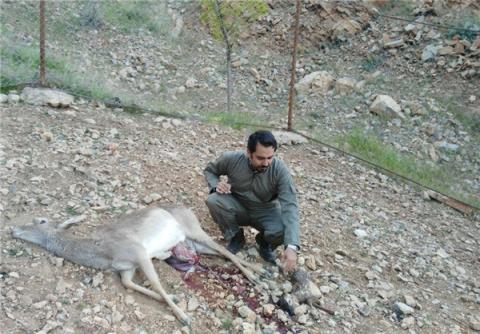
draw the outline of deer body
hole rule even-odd
[[[184,207],[153,207],[143,209],[126,215],[116,222],[95,229],[91,236],[84,238],[75,238],[66,231],[68,225],[62,224],[58,227],[51,227],[46,220],[41,220],[33,225],[14,228],[12,233],[13,237],[31,242],[44,248],[58,256],[78,264],[99,269],[111,269],[119,272],[124,286],[147,295],[157,300],[163,300],[170,306],[177,318],[188,325],[191,320],[172,300],[163,288],[152,263],[151,258],[157,258],[163,260],[171,256],[171,249],[185,240],[199,246],[195,249],[203,253],[221,255],[231,260],[243,273],[250,280],[255,282],[257,278],[252,271],[262,274],[266,273],[262,269],[239,258],[217,243],[203,231],[197,219],[191,210]],[[148,289],[133,282],[133,278],[137,268],[141,269],[151,283],[152,290]]]

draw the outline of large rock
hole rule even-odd
[[[281,131],[273,131],[272,133],[275,137],[279,145],[293,145],[305,143],[308,142],[306,138],[298,134],[293,132]]]
[[[425,47],[422,53],[421,60],[424,62],[428,61],[433,60],[436,58],[438,51],[438,47],[437,47],[433,45],[429,45]]]
[[[358,32],[362,30],[362,27],[360,23],[359,23],[355,20],[348,18],[344,18],[346,19],[340,19],[336,22],[335,23],[332,28],[332,34],[334,37],[338,37],[343,36],[341,37],[351,36],[355,35]]]
[[[378,95],[375,99],[371,105],[369,110],[373,113],[387,118],[405,118],[404,114],[401,111],[401,107],[394,99],[387,95]]]
[[[298,82],[295,86],[295,88],[298,93],[302,93],[306,92],[311,89],[317,91],[324,93],[331,89],[334,81],[334,77],[329,73],[325,71],[317,71],[311,73],[307,75]]]
[[[335,83],[335,88],[337,92],[341,94],[350,93],[350,92],[359,90],[362,85],[362,83],[357,82],[355,79],[346,77],[342,77],[344,78],[339,78]]]
[[[36,105],[47,105],[55,107],[67,107],[71,105],[74,100],[73,96],[61,91],[52,89],[44,88],[36,88],[26,87],[22,92],[21,97],[24,102],[29,104]]]
[[[318,287],[310,278],[307,272],[301,269],[299,269],[293,273],[291,279],[293,286],[293,294],[297,299],[299,303],[306,303],[311,304],[317,301],[322,297],[322,293]]]

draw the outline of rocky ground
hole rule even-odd
[[[312,143],[293,146],[282,145],[278,154],[290,167],[297,186],[301,211],[302,247],[299,263],[319,288],[322,296],[311,305],[297,303],[292,294],[292,284],[276,270],[262,262],[254,248],[253,231],[248,234],[249,247],[241,256],[263,264],[274,273],[274,278],[255,288],[250,285],[222,259],[202,258],[202,263],[212,270],[208,273],[196,273],[193,281],[182,281],[182,275],[164,263],[155,263],[167,290],[180,296],[180,304],[194,319],[192,333],[394,333],[403,331],[413,333],[469,333],[480,330],[479,222],[440,204],[426,199],[422,191],[385,176],[335,152]],[[222,242],[219,232],[208,215],[204,201],[208,193],[201,172],[207,162],[225,150],[243,149],[248,130],[241,131],[185,120],[167,119],[146,114],[136,115],[77,100],[70,108],[62,109],[18,103],[1,105],[1,200],[2,226],[0,294],[2,333],[147,333],[188,332],[188,328],[180,326],[165,305],[123,288],[116,274],[84,268],[55,257],[39,248],[10,237],[10,227],[21,224],[27,216],[47,216],[58,223],[83,213],[88,218],[72,232],[82,235],[130,210],[155,202],[182,203],[192,207],[199,217],[205,230]],[[276,303],[281,296],[292,302],[295,315],[291,316]]]
[[[41,249],[10,237],[10,227],[21,224],[30,216],[46,216],[59,223],[83,213],[88,218],[71,233],[82,235],[130,210],[158,202],[181,203],[194,208],[206,231],[223,243],[203,203],[208,193],[201,173],[207,162],[225,150],[243,149],[249,129],[240,131],[192,120],[225,110],[225,71],[222,44],[213,40],[199,20],[195,1],[169,1],[159,4],[159,19],[167,25],[161,36],[144,29],[128,35],[115,26],[61,26],[65,35],[55,34],[61,19],[85,17],[71,1],[48,2],[47,54],[64,56],[71,61],[72,76],[113,89],[117,106],[131,102],[163,112],[189,115],[186,120],[162,118],[151,114],[128,114],[125,110],[105,108],[105,102],[88,102],[77,97],[72,106],[61,109],[23,104],[14,90],[0,99],[0,205],[1,217],[0,324],[4,333],[173,333],[189,332],[177,322],[165,305],[123,288],[116,274],[84,268],[52,256]],[[278,154],[290,167],[298,189],[302,221],[301,265],[323,294],[313,305],[298,304],[294,286],[274,268],[263,263],[255,250],[252,230],[248,235],[250,247],[240,255],[269,267],[275,277],[254,288],[222,259],[201,258],[208,273],[199,272],[189,281],[182,280],[182,275],[164,263],[155,263],[167,290],[180,296],[180,305],[194,318],[193,333],[400,333],[469,333],[480,330],[479,221],[430,200],[422,191],[379,173],[339,153],[313,143],[281,147]],[[456,24],[455,15],[479,14],[477,1],[419,1],[386,11],[379,0],[377,9],[311,0],[302,9],[301,39],[297,70],[298,79],[294,126],[328,141],[358,128],[381,139],[384,143],[427,163],[456,171],[456,193],[478,196],[480,189],[479,111],[480,38],[460,37],[427,24]],[[291,21],[293,10],[290,1],[268,1],[271,12],[240,37],[233,61],[235,110],[246,114],[243,120],[259,120],[273,126],[285,126],[290,60]],[[15,35],[15,45],[34,45],[38,27],[25,24],[37,13],[37,4],[30,1],[2,1],[2,44]],[[416,22],[393,21],[377,14],[414,15]],[[295,315],[291,316],[277,304],[282,297],[293,302]],[[374,108],[377,96],[387,96],[388,108]],[[136,280],[148,284],[143,276]]]
[[[452,171],[451,194],[477,203],[480,190],[480,154],[478,148],[480,128],[480,37],[476,34],[442,27],[467,27],[472,30],[480,29],[477,20],[480,9],[476,1],[427,0],[414,2],[401,2],[395,6],[387,1],[370,1],[368,6],[353,2],[308,1],[302,6],[297,77],[304,85],[298,85],[293,122],[295,128],[330,143],[345,139],[354,129],[377,138],[388,147],[420,161],[421,165]],[[164,1],[151,8],[163,26],[158,33],[141,27],[127,34],[120,27],[106,21],[85,2],[53,2],[48,6],[47,45],[49,53],[68,58],[72,76],[80,77],[91,86],[101,85],[111,89],[118,104],[135,104],[159,111],[221,120],[229,117],[211,114],[225,111],[226,89],[224,54],[222,43],[213,39],[199,19],[199,4],[194,1]],[[235,46],[232,65],[234,86],[233,101],[235,111],[245,113],[237,120],[263,122],[276,127],[285,127],[291,61],[289,48],[292,38],[293,7],[291,1],[267,1],[270,13],[241,33]],[[2,2],[6,32],[2,40],[13,38],[15,45],[33,45],[37,35],[37,26],[20,25],[38,10],[32,1]],[[388,96],[390,102],[381,109],[372,108],[377,96]],[[406,21],[390,19],[384,15],[413,18]],[[73,22],[84,22],[77,27]]]

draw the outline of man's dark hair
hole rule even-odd
[[[254,153],[256,149],[257,144],[260,144],[265,147],[273,147],[275,152],[277,149],[277,142],[275,138],[271,132],[270,131],[262,130],[258,130],[250,135],[248,139],[248,143],[247,146],[248,150],[250,153]]]

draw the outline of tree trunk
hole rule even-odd
[[[233,93],[233,88],[231,70],[231,55],[232,45],[229,40],[227,31],[226,29],[223,15],[221,11],[221,5],[219,0],[215,0],[215,8],[216,14],[219,20],[222,33],[226,48],[227,72],[227,110],[230,114],[231,110],[231,100]]]

